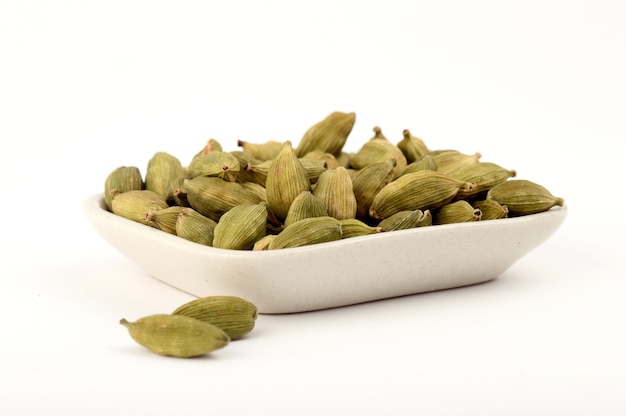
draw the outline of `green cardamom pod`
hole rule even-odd
[[[290,206],[293,201],[301,192],[311,190],[311,184],[306,170],[292,149],[291,142],[288,141],[283,144],[283,148],[275,159],[273,159],[267,173],[266,185],[267,201],[269,208],[279,220],[284,221],[287,215]]]
[[[231,182],[236,180],[241,168],[240,167],[239,160],[232,154],[228,152],[218,151],[214,151],[204,155],[198,156],[193,159],[189,166],[189,174],[191,177],[204,176],[218,177]]]
[[[214,325],[196,319],[181,315],[158,314],[143,317],[133,323],[121,318],[120,323],[127,328],[131,337],[140,345],[160,355],[186,358],[204,355],[208,353],[225,347],[230,341],[229,336],[221,329]]]
[[[300,220],[307,218],[329,216],[328,212],[325,205],[320,198],[316,196],[310,191],[304,191],[295,198],[290,207],[286,219],[285,217],[284,226],[286,227]]]
[[[236,206],[221,216],[214,230],[213,247],[226,249],[239,250],[251,250],[255,242],[266,235],[267,209],[266,203],[262,202],[254,205],[244,204]]]
[[[140,172],[138,168],[134,166],[123,166],[117,168],[108,175],[105,181],[104,197],[107,208],[110,211],[112,207],[111,204],[115,195],[132,190],[140,190],[144,189],[144,183]]]
[[[375,197],[370,208],[370,217],[381,220],[401,211],[419,209],[423,211],[436,209],[450,202],[461,192],[473,189],[473,184],[457,180],[449,176],[436,171],[425,170],[404,175],[391,182],[381,189]]]
[[[217,222],[224,213],[236,206],[244,204],[256,204],[263,201],[256,193],[246,189],[242,184],[231,182],[215,177],[198,176],[197,177],[185,180],[184,185],[188,201],[191,207],[203,215]]]
[[[546,211],[555,206],[563,206],[564,202],[563,198],[556,197],[543,186],[531,181],[522,179],[512,179],[497,185],[489,190],[486,199],[492,199],[508,207],[509,215],[514,216],[527,215]]]
[[[467,222],[477,221],[481,220],[482,214],[481,210],[474,207],[466,200],[461,200],[444,205],[436,211],[434,217],[434,223],[439,225],[443,224],[447,224]]]
[[[423,211],[418,209],[416,210],[407,210],[398,212],[382,220],[378,223],[378,227],[384,232],[409,229],[425,226],[432,226],[432,215],[430,210]]]
[[[336,169],[324,171],[320,176],[312,193],[321,200],[326,208],[329,216],[339,219],[355,218],[357,209],[357,201],[353,189],[352,181],[349,174],[345,168],[341,167],[337,167]]]
[[[499,203],[495,200],[491,199],[487,200],[476,201],[472,203],[472,207],[479,209],[482,213],[481,220],[489,220],[507,218],[508,216],[508,207]]]
[[[394,168],[393,178],[398,178],[407,166],[407,161],[403,152],[395,145],[385,139],[373,138],[364,143],[362,147],[350,159],[351,167],[358,170],[372,164],[386,161],[390,159],[395,159],[396,164]]]
[[[153,212],[161,209],[165,209],[169,207],[164,197],[152,191],[146,190],[132,190],[116,195],[112,201],[112,212],[115,214],[130,220],[141,223],[145,225],[151,225],[146,220],[146,213]]]
[[[172,206],[164,209],[150,210],[146,213],[145,219],[147,223],[155,228],[176,236],[176,224],[178,216],[184,207],[178,206]]]
[[[261,143],[254,143],[246,141],[238,140],[237,144],[242,148],[244,152],[251,155],[255,160],[262,161],[271,160],[275,158],[281,150],[283,146],[283,143],[276,141],[271,140]]]
[[[198,152],[194,155],[194,158],[200,156],[205,155],[214,151],[223,151],[223,149],[220,143],[216,139],[212,138],[208,139],[204,147]]]
[[[432,155],[428,154],[418,160],[411,163],[407,165],[407,166],[404,170],[401,175],[418,171],[423,170],[428,170],[437,171],[437,165]]]
[[[145,189],[152,191],[162,196],[168,201],[173,200],[173,192],[172,185],[176,179],[186,176],[186,170],[181,164],[178,158],[166,152],[156,152],[148,163],[145,180]]]
[[[374,234],[378,233],[382,231],[380,227],[371,226],[358,219],[352,218],[346,219],[340,219],[341,230],[343,239]]]
[[[413,136],[407,128],[403,132],[403,138],[397,143],[397,147],[402,151],[406,158],[408,165],[418,160],[429,152],[428,148],[422,139],[416,136]]]
[[[335,155],[339,155],[356,121],[356,114],[353,112],[348,113],[340,112],[332,112],[323,119],[307,129],[300,141],[294,153],[300,158],[311,151],[318,150]]]
[[[357,207],[356,218],[366,218],[369,214],[369,210],[373,200],[377,193],[385,186],[393,180],[394,176],[394,170],[396,163],[396,159],[390,159],[372,164],[355,171],[354,177],[352,178],[354,195],[357,201]]]
[[[171,315],[178,315],[190,317],[216,326],[221,329],[228,335],[231,340],[236,340],[251,332],[254,328],[258,314],[257,307],[252,303],[242,298],[234,296],[208,296],[195,299],[180,306],[173,311]]]
[[[437,166],[437,171],[445,174],[452,175],[457,170],[474,163],[478,162],[481,157],[481,153],[465,154],[455,150],[446,150],[439,152],[431,152],[430,154],[433,158]]]
[[[186,207],[182,209],[177,218],[176,225],[176,235],[187,240],[198,243],[203,245],[212,246],[213,242],[215,228],[217,224],[216,222],[194,210]]]
[[[329,216],[327,217],[317,217],[304,219],[296,222],[283,229],[275,238],[271,240],[268,249],[272,250],[297,247],[323,243],[342,239],[341,222],[335,218]]]
[[[472,197],[484,194],[495,185],[506,181],[510,178],[516,176],[516,170],[508,170],[494,163],[488,162],[475,162],[462,167],[456,170],[451,176],[462,181],[474,183],[475,185],[474,189],[465,195],[465,197]]]

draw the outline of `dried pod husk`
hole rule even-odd
[[[473,184],[459,181],[449,176],[435,171],[425,170],[404,175],[387,184],[375,197],[370,208],[370,217],[381,220],[401,211],[419,209],[423,211],[436,209],[450,202],[461,190],[469,190],[473,189]]]
[[[109,211],[111,210],[111,203],[115,195],[132,190],[140,190],[144,189],[144,183],[139,169],[134,166],[122,166],[109,173],[105,181],[104,192],[104,197],[105,203]]]
[[[181,206],[171,206],[167,208],[156,210],[149,210],[146,214],[146,222],[150,225],[155,228],[176,236],[176,224],[178,216],[183,209]]]
[[[189,166],[189,177],[206,176],[217,177],[229,181],[235,181],[240,171],[240,167],[239,160],[232,154],[228,152],[218,151],[214,151],[204,155],[198,156],[193,159]]]
[[[237,145],[243,149],[243,151],[255,158],[256,160],[261,161],[271,160],[275,158],[282,149],[283,143],[277,141],[271,140],[261,143],[256,143],[240,140],[238,140]]]
[[[213,247],[234,250],[251,250],[255,242],[266,235],[267,210],[265,201],[260,203],[253,205],[246,204],[238,205],[227,212],[220,218],[214,231]]]
[[[384,232],[416,228],[419,227],[432,225],[432,215],[430,210],[423,211],[418,209],[416,210],[409,210],[397,212],[389,217],[382,220],[378,223],[378,227]]]
[[[144,316],[133,323],[121,318],[120,323],[127,328],[131,337],[140,345],[160,355],[186,358],[200,356],[222,348],[229,344],[230,338],[223,330],[216,326],[187,316],[164,314]]]
[[[204,147],[198,152],[196,153],[192,159],[199,156],[205,155],[212,152],[217,151],[223,151],[223,149],[219,141],[213,138],[209,138],[206,143]]]
[[[340,112],[332,112],[323,119],[307,129],[296,148],[295,153],[299,158],[310,152],[316,150],[320,150],[326,153],[330,153],[336,156],[340,154],[351,131],[356,121],[356,114],[353,112],[348,113]]]
[[[130,220],[141,223],[145,225],[150,225],[146,220],[146,214],[149,212],[154,212],[158,210],[165,209],[169,207],[164,197],[150,190],[132,190],[116,195],[112,201],[112,212],[115,214]]]
[[[309,218],[298,221],[283,229],[270,243],[268,249],[272,250],[290,248],[318,244],[342,239],[341,222],[335,218],[329,216],[327,217],[319,217]]]
[[[196,243],[208,246],[212,246],[214,235],[214,231],[217,224],[218,223],[190,208],[183,208],[177,218],[175,231],[177,236]]]
[[[166,152],[156,152],[148,163],[145,180],[145,189],[152,191],[162,196],[168,201],[173,200],[173,193],[172,184],[178,179],[186,176],[186,170],[182,165],[178,158]]]
[[[443,224],[447,224],[478,221],[481,220],[482,214],[481,210],[473,207],[470,203],[464,200],[460,200],[444,205],[434,213],[434,224],[440,225]]]
[[[443,151],[430,153],[436,163],[438,172],[450,175],[452,175],[458,170],[468,165],[478,162],[482,155],[478,152],[471,154],[465,154],[455,150],[447,150]]]
[[[325,205],[321,199],[316,196],[310,191],[304,191],[295,198],[291,205],[286,218],[285,217],[284,226],[286,227],[300,220],[307,218],[329,216],[328,212]]]
[[[201,176],[185,180],[184,186],[190,206],[203,215],[217,222],[224,213],[236,206],[244,204],[257,204],[264,201],[255,193],[248,191],[239,183],[226,181],[216,177],[210,177]]]
[[[351,157],[351,167],[358,170],[366,167],[366,166],[385,161],[393,158],[396,162],[393,177],[398,178],[407,166],[407,161],[402,151],[395,145],[385,139],[373,138],[367,142]]]
[[[507,206],[509,211],[509,216],[516,216],[527,215],[546,211],[555,206],[563,206],[564,202],[563,198],[556,197],[543,186],[531,181],[522,179],[512,179],[492,187],[488,192],[486,199],[492,199],[497,201],[501,204]]]
[[[272,160],[267,173],[267,178],[265,184],[267,196],[267,201],[269,208],[279,220],[284,221],[287,215],[290,206],[293,201],[301,192],[311,190],[311,185],[308,174],[301,161],[297,158],[290,141],[286,141],[277,157]]]
[[[393,180],[394,176],[394,170],[396,163],[395,159],[391,159],[384,161],[369,165],[359,170],[354,170],[354,176],[352,176],[353,190],[357,203],[357,209],[356,218],[366,218],[369,214],[369,209],[376,194],[385,186]]]
[[[326,169],[335,169],[340,165],[337,159],[333,154],[324,152],[320,150],[315,150],[310,152],[309,152],[300,158],[302,162],[302,160],[313,160],[324,161]]]
[[[476,201],[472,203],[473,207],[481,210],[482,214],[481,220],[489,220],[507,218],[508,216],[508,207],[499,203],[495,200],[491,199],[487,200]]]
[[[408,165],[418,160],[429,152],[429,150],[424,141],[420,138],[411,134],[409,130],[405,129],[403,132],[403,138],[397,143],[397,147],[402,151],[406,158]]]
[[[371,226],[362,221],[358,219],[352,218],[347,219],[342,219],[340,220],[342,235],[342,239],[374,234],[378,233],[382,231],[380,227],[375,226]]]
[[[428,170],[437,171],[437,165],[432,155],[426,155],[418,160],[408,164],[404,170],[401,175],[408,174],[406,173],[411,173],[423,170]]]
[[[352,181],[349,174],[346,169],[341,167],[332,170],[328,170],[322,173],[319,178],[312,193],[321,200],[326,208],[329,216],[339,219],[355,218],[357,210],[357,201],[353,189]]]
[[[267,235],[260,239],[256,242],[255,243],[253,247],[253,251],[261,251],[268,250],[271,242],[276,236],[277,238],[277,234],[267,234]]]
[[[474,183],[475,187],[471,192],[466,193],[465,197],[472,197],[484,194],[494,186],[516,176],[516,170],[508,170],[494,163],[488,162],[477,162],[464,166],[450,175],[459,180]]]
[[[213,325],[221,329],[228,335],[231,340],[235,340],[240,338],[251,332],[254,328],[258,314],[257,307],[251,302],[239,297],[233,296],[216,296],[218,295],[198,298],[184,304],[175,309],[171,314],[190,317]]]

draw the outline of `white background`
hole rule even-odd
[[[4,1],[0,3],[0,96],[2,259],[0,286],[0,413],[4,415],[219,414],[315,415],[319,414],[524,415],[626,415],[626,275],[622,261],[625,226],[626,4],[620,1],[395,1],[125,1]],[[357,112],[357,121],[345,147],[352,152],[370,137],[376,124],[395,142],[407,127],[433,148],[455,148],[517,171],[518,176],[541,183],[568,203],[569,215],[554,236],[490,284],[310,313],[260,316],[253,334],[208,356],[189,360],[160,357],[135,344],[118,321],[171,310],[192,297],[154,280],[101,239],[84,218],[82,201],[102,190],[105,176],[118,165],[137,165],[143,170],[153,153],[165,150],[187,161],[211,136],[233,151],[237,141],[298,140],[308,127],[334,110]]]

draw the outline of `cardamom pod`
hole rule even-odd
[[[360,170],[356,170],[352,180],[353,186],[353,190],[357,203],[357,207],[356,218],[366,218],[369,214],[369,210],[373,200],[377,193],[385,186],[393,180],[394,170],[396,163],[396,159],[389,159],[384,161],[375,163],[364,167]]]
[[[474,207],[466,200],[460,200],[445,205],[436,211],[434,217],[434,223],[439,225],[444,224],[460,223],[465,222],[479,221],[482,216],[481,210]]]
[[[428,154],[419,159],[407,165],[407,166],[403,171],[401,175],[405,175],[405,174],[414,172],[422,170],[430,170],[437,171],[437,165],[432,155]]]
[[[133,323],[121,318],[120,323],[127,328],[131,337],[139,344],[160,355],[186,358],[204,355],[208,353],[225,347],[230,341],[229,336],[221,329],[214,325],[196,319],[181,315],[158,314],[143,317]]]
[[[221,329],[229,336],[230,340],[236,340],[251,332],[254,328],[258,314],[257,307],[252,303],[242,298],[235,296],[208,296],[195,299],[180,306],[174,310],[171,314],[189,317],[214,325]]]
[[[148,224],[155,228],[176,236],[176,224],[178,216],[183,209],[181,206],[172,206],[164,209],[150,210],[146,213],[145,219]]]
[[[478,162],[469,164],[458,169],[449,176],[451,176],[461,181],[474,183],[476,187],[470,192],[466,193],[465,197],[472,197],[484,194],[495,185],[506,181],[510,178],[516,176],[516,170],[508,170],[494,163],[488,162]]]
[[[175,180],[185,176],[186,172],[178,158],[166,152],[156,152],[148,163],[145,180],[145,189],[150,190],[162,196],[168,201],[173,200],[173,193],[172,184]]]
[[[325,162],[325,168],[331,170],[337,168],[340,164],[336,157],[331,153],[324,152],[320,150],[315,150],[305,154],[301,159],[308,160],[316,160]]]
[[[478,162],[481,157],[481,153],[465,154],[455,150],[445,150],[438,152],[431,152],[430,154],[433,158],[437,166],[437,170],[438,172],[451,175],[457,170],[474,163]]]
[[[402,151],[406,158],[408,165],[418,160],[429,152],[428,148],[422,139],[418,137],[412,135],[408,129],[403,130],[403,138],[397,143],[397,147]]]
[[[138,168],[134,166],[123,166],[117,168],[108,175],[105,181],[104,194],[105,203],[109,211],[111,210],[111,203],[115,195],[132,190],[140,190],[144,189],[144,183],[140,172]]]
[[[352,218],[346,219],[340,219],[341,230],[343,239],[361,236],[374,234],[378,233],[382,231],[380,227],[371,226],[358,219]]]
[[[255,158],[256,160],[261,161],[271,160],[275,158],[281,150],[283,146],[283,143],[277,141],[271,140],[261,143],[254,143],[242,140],[238,140],[237,145],[241,147],[243,151]]]
[[[217,177],[231,182],[236,180],[240,170],[239,160],[232,154],[228,152],[218,151],[213,151],[204,155],[198,156],[193,159],[189,166],[189,174],[191,177],[202,176],[208,176]]]
[[[286,219],[285,217],[284,226],[286,227],[300,220],[307,218],[329,216],[328,212],[325,205],[320,198],[316,196],[310,191],[304,191],[294,199],[290,207]]]
[[[508,216],[508,207],[499,203],[495,200],[491,199],[487,200],[476,201],[472,203],[472,207],[479,209],[482,213],[481,220],[489,220],[507,218]]]
[[[355,218],[357,209],[357,201],[353,189],[352,181],[348,172],[344,167],[337,167],[336,169],[324,171],[320,176],[313,191],[313,195],[319,198],[325,206],[329,216],[339,219]]]
[[[190,208],[183,208],[178,215],[176,223],[176,235],[187,240],[198,243],[203,245],[212,246],[214,235],[214,231],[217,223],[209,218]]]
[[[350,161],[351,167],[358,170],[375,163],[386,161],[393,158],[396,162],[393,177],[398,178],[407,166],[407,160],[403,152],[395,145],[385,139],[377,138],[373,138],[364,143],[362,147],[352,156]]]
[[[353,112],[348,113],[340,112],[332,112],[323,119],[307,129],[300,141],[294,153],[300,158],[311,151],[318,150],[338,156],[342,150],[345,143],[356,121],[356,114]]]
[[[257,240],[265,236],[267,217],[267,208],[266,203],[262,202],[254,205],[247,204],[237,205],[221,216],[214,230],[213,247],[226,249],[239,250],[251,250]]]
[[[404,175],[387,184],[375,197],[370,208],[370,217],[381,220],[401,211],[419,209],[423,211],[427,210],[433,210],[442,206],[453,200],[459,193],[473,188],[473,184],[457,180],[449,176],[436,171],[425,170]]]
[[[165,209],[169,207],[164,197],[150,190],[132,190],[116,195],[112,201],[112,212],[115,214],[130,220],[141,223],[145,225],[150,225],[146,220],[146,213],[153,212],[161,209]]]
[[[279,220],[284,221],[287,215],[290,206],[293,201],[301,192],[311,190],[311,184],[306,170],[298,158],[297,158],[290,141],[286,141],[278,155],[272,161],[267,173],[266,185],[267,201],[269,208]]]
[[[220,143],[216,139],[212,138],[211,138],[209,139],[208,139],[204,147],[198,152],[194,155],[194,158],[198,156],[206,155],[207,154],[214,151],[223,151],[223,149]]]
[[[284,228],[275,238],[271,240],[268,249],[272,250],[296,247],[304,246],[339,240],[342,238],[341,225],[340,221],[333,217],[328,216],[326,217],[318,217],[302,219]]]
[[[492,199],[507,207],[511,216],[527,215],[546,211],[555,206],[563,206],[564,202],[563,198],[556,197],[543,186],[531,181],[522,179],[512,179],[497,185],[489,190],[486,199]]]
[[[432,215],[430,210],[423,211],[418,209],[416,210],[407,210],[398,212],[382,220],[378,223],[378,227],[384,232],[409,229],[425,226],[432,226]]]
[[[203,215],[217,222],[222,215],[234,207],[243,204],[256,204],[263,201],[256,192],[247,191],[245,187],[238,183],[226,181],[216,177],[197,176],[197,177],[185,180],[184,185],[188,201],[191,207]]]

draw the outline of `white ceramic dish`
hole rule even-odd
[[[291,313],[331,308],[394,297],[476,284],[496,278],[522,257],[548,239],[560,226],[567,214],[567,207],[556,207],[546,212],[522,217],[459,224],[441,225],[379,234],[302,247],[270,251],[243,251],[219,249],[194,243],[164,232],[120,217],[107,211],[101,194],[88,198],[84,203],[84,212],[93,227],[112,246],[136,263],[150,275],[174,287],[199,297],[222,294],[239,296],[255,303],[261,313]]]

